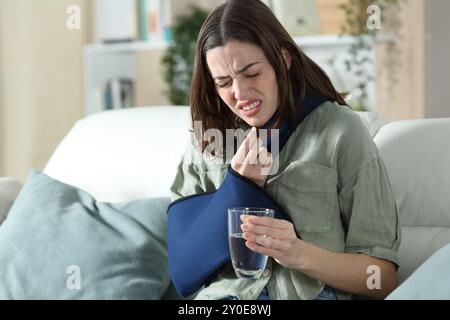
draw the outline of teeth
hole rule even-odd
[[[257,107],[260,103],[261,102],[254,102],[254,103],[250,105],[243,108],[244,111],[249,111]]]

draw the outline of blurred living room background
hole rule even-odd
[[[0,0],[0,176],[15,177],[23,181],[31,168],[43,169],[54,150],[76,121],[92,114],[121,108],[162,106],[187,104],[190,61],[195,40],[202,17],[224,0]],[[338,90],[351,93],[349,104],[356,110],[376,112],[390,120],[450,117],[450,91],[446,87],[450,68],[447,60],[450,55],[450,19],[450,0],[266,0],[268,4],[301,48],[327,71]]]

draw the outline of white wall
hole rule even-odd
[[[426,110],[426,46],[425,42],[426,14],[426,0],[402,0],[400,10],[394,7],[384,13],[386,17],[381,29],[388,36],[393,36],[395,41],[391,43],[378,43],[375,47],[375,75],[376,79],[375,98],[375,110],[387,119],[394,120],[424,118]]]
[[[450,117],[450,92],[449,87],[450,65],[450,21],[448,16],[450,13],[450,1],[446,0],[433,0],[427,2],[427,68],[427,76],[428,80],[427,85],[427,107],[426,117],[430,118],[437,117]]]
[[[0,175],[12,176],[23,180],[31,168],[42,169],[57,145],[77,119],[81,118],[83,114],[82,87],[82,47],[88,41],[89,29],[89,16],[87,8],[89,0],[2,0],[2,8],[0,12],[1,30],[0,38],[1,46],[1,70],[3,118],[2,126],[4,137],[3,151],[0,155],[3,162],[3,168]],[[82,30],[71,31],[66,28],[67,16],[66,10],[69,5],[79,5],[82,11]]]

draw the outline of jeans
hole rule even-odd
[[[331,287],[326,285],[319,295],[315,298],[312,300],[337,300],[337,297],[335,289]]]
[[[319,295],[312,300],[337,300],[337,297],[335,289],[331,287],[326,285]],[[270,298],[268,292],[267,287],[264,287],[257,300],[270,300]],[[240,300],[235,296],[230,296],[232,295],[228,296],[227,296],[220,300]]]
[[[258,300],[270,300],[270,298],[268,294],[268,291],[266,287],[265,286],[257,299]],[[239,300],[238,297],[229,295],[219,300]]]
[[[267,287],[264,287],[264,288],[260,294],[257,300],[270,300],[270,298],[268,292]]]

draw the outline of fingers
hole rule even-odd
[[[273,257],[275,259],[281,259],[287,255],[292,246],[292,241],[270,237],[244,232],[243,237],[246,241],[245,243],[247,247],[256,252]]]
[[[258,143],[253,144],[242,163],[239,163],[244,167],[252,166],[256,166],[259,168],[270,168],[272,165],[272,157],[271,155],[265,147],[259,147],[257,146],[261,144],[261,141],[258,137]]]
[[[258,153],[259,155],[259,161],[263,167],[271,167],[272,163],[272,157],[271,155],[266,148],[261,146]]]
[[[246,232],[244,232],[243,236],[245,240],[258,244],[264,247],[276,249],[279,249],[281,243],[278,239],[262,235],[258,235]]]
[[[257,252],[264,255],[270,256],[276,259],[280,257],[280,250],[273,247],[269,247],[263,246],[255,242],[251,241],[246,241],[246,246],[253,251]]]
[[[283,241],[297,237],[289,221],[277,219],[269,217],[257,217],[248,215],[244,218],[241,227],[245,239],[265,247],[271,247],[277,249],[283,249]],[[252,220],[257,222],[259,224],[250,223]]]
[[[240,217],[241,221],[243,222],[247,221],[245,220],[250,216],[247,214],[241,214]]]
[[[262,138],[257,136],[256,128],[254,126],[238,149],[233,159],[231,164],[233,169],[237,171],[242,168],[241,172],[242,171],[247,171],[250,166],[256,166],[259,168],[266,169],[266,168],[270,169],[273,160],[271,155],[268,151],[267,148],[262,145]],[[259,173],[259,175],[266,175],[268,174]]]
[[[241,229],[245,232],[250,232],[255,234],[268,236],[272,237],[276,237],[281,236],[282,230],[280,229],[275,229],[270,227],[254,225],[252,224],[251,224],[246,223],[242,224]]]
[[[257,128],[253,127],[238,149],[235,155],[234,159],[238,164],[242,164],[246,158],[248,153],[251,149],[253,146],[258,140],[256,129]]]
[[[273,228],[284,230],[288,229],[292,224],[289,221],[281,219],[278,219],[270,217],[263,217],[251,215],[247,215],[245,219],[245,223],[252,225],[264,226],[268,227]]]
[[[244,166],[249,164],[250,165],[254,165],[258,163],[258,153],[257,146],[258,145],[254,144],[249,151],[246,158],[245,159],[243,164]],[[258,143],[259,145],[259,142]]]
[[[293,265],[295,265],[298,254],[298,245],[299,241],[292,223],[282,220],[266,217],[247,216],[244,223],[240,226],[243,230],[243,238],[246,240],[245,245],[252,251],[274,258],[276,262],[288,268]],[[252,220],[259,224],[248,223]],[[274,228],[275,225],[280,228]]]

